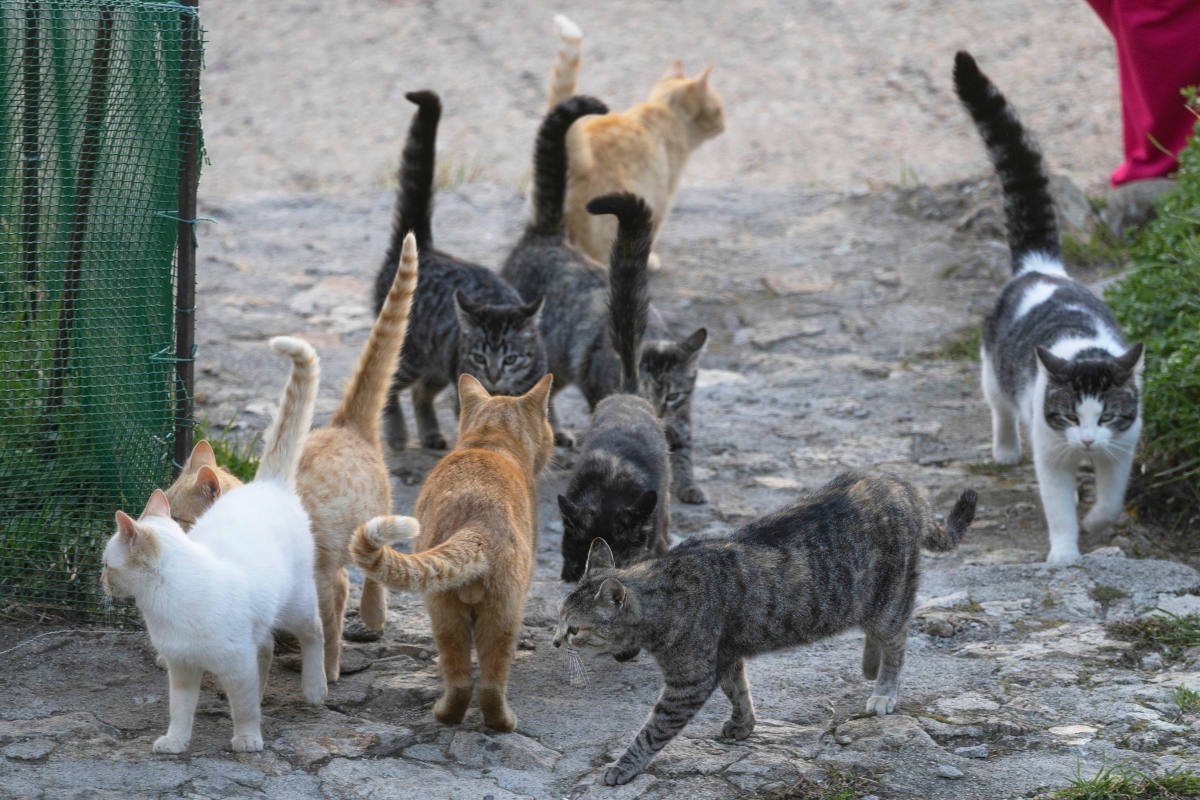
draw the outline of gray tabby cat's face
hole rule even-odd
[[[563,645],[595,654],[609,654],[622,661],[630,659],[638,653],[640,646],[636,640],[636,627],[639,620],[638,602],[616,576],[612,552],[602,540],[595,540],[592,545],[586,571],[578,586],[563,600],[553,641],[556,647]]]
[[[455,294],[456,312],[459,324],[458,369],[477,378],[489,393],[513,396],[523,394],[546,373],[546,357],[539,329],[542,300],[518,306],[494,306],[475,303],[460,292]]]
[[[1137,380],[1141,372],[1142,344],[1137,344],[1119,357],[1104,355],[1070,360],[1058,358],[1043,348],[1037,348],[1038,359],[1046,373],[1046,389],[1043,401],[1043,418],[1050,428],[1060,433],[1072,449],[1103,451],[1120,445],[1117,441],[1138,421],[1140,393]]]
[[[693,394],[698,368],[699,355],[707,339],[706,329],[701,328],[679,344],[667,340],[649,341],[644,345],[639,368],[642,376],[642,393],[651,404],[660,418],[666,418],[687,408]]]

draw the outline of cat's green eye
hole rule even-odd
[[[503,364],[506,366],[511,366],[516,363],[518,357],[515,355],[507,355],[503,360]]]
[[[1115,417],[1115,415],[1111,413],[1105,413],[1100,416],[1099,421],[1102,424],[1107,424],[1111,422]]]
[[[471,353],[471,360],[476,364],[480,365],[484,365],[487,363],[486,359],[482,354],[476,353]]]
[[[682,398],[682,393],[678,392],[673,392],[666,395],[666,401],[671,403],[676,402]]]
[[[1076,415],[1072,414],[1066,414],[1064,416],[1067,422],[1073,425],[1078,425],[1078,419]]]

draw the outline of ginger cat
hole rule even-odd
[[[329,427],[310,432],[301,455],[296,480],[297,491],[311,520],[316,550],[316,581],[324,634],[325,672],[331,682],[339,679],[344,612],[349,589],[346,567],[350,560],[348,545],[353,531],[366,520],[391,511],[390,479],[380,441],[380,416],[405,336],[410,307],[417,283],[418,258],[416,241],[411,233],[405,237],[397,271],[388,294]],[[240,484],[237,478],[218,467],[210,444],[202,440],[195,447],[180,475],[166,492],[177,522],[186,529],[221,495]],[[369,577],[364,582],[359,612],[366,628],[380,630],[386,622],[387,598],[385,589]]]
[[[656,237],[668,214],[685,164],[692,151],[724,130],[723,100],[710,84],[711,65],[693,77],[686,77],[682,63],[676,59],[653,87],[646,101],[625,111],[584,118],[574,124],[567,137],[569,172],[565,215],[569,240],[599,263],[606,264],[618,229],[613,217],[589,215],[585,205],[594,197],[617,192],[630,192],[643,198],[653,210],[652,233]],[[561,42],[549,85],[548,102],[550,108],[576,94],[581,34],[575,24],[560,15],[554,19]],[[658,270],[660,259],[652,252],[649,267]]]
[[[431,470],[415,502],[414,517],[387,516],[374,519],[356,530],[351,548],[358,567],[391,589],[423,592],[439,654],[445,692],[433,708],[437,720],[453,725],[463,721],[472,696],[471,651],[473,641],[480,660],[479,702],[485,725],[498,731],[513,731],[517,721],[506,700],[508,675],[514,656],[533,567],[537,528],[536,477],[551,458],[555,438],[547,417],[552,375],[547,375],[521,397],[491,396],[475,378],[465,374],[459,377],[460,416],[457,446]],[[386,543],[415,535],[416,554],[398,553]]]

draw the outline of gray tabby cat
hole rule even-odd
[[[883,715],[895,710],[908,626],[919,581],[920,546],[942,551],[956,547],[973,518],[977,496],[970,489],[962,493],[943,529],[912,486],[894,477],[871,478],[847,472],[808,498],[746,525],[728,538],[686,541],[660,557],[617,570],[609,549],[600,539],[592,545],[584,578],[562,603],[553,643],[628,659],[644,648],[655,658],[664,678],[659,698],[647,722],[622,757],[603,775],[606,785],[627,784],[690,721],[719,684],[734,708],[721,736],[744,740],[754,729],[755,715],[744,668],[744,658],[821,639],[856,626],[867,632],[862,661],[863,676],[877,681],[866,712]]]
[[[457,385],[458,374],[467,373],[478,379],[490,393],[517,396],[525,393],[548,371],[539,329],[541,298],[524,302],[519,294],[492,270],[451,256],[433,246],[431,222],[436,136],[441,110],[440,98],[431,91],[407,93],[406,97],[418,106],[403,153],[390,245],[376,279],[375,300],[377,314],[391,286],[405,232],[412,231],[418,243],[420,280],[413,299],[407,334],[385,412],[387,440],[392,449],[404,449],[408,436],[399,401],[399,392],[410,386],[418,431],[423,446],[440,450],[446,447],[432,403],[447,384]]]
[[[1016,464],[1020,458],[1020,423],[1028,429],[1050,543],[1048,563],[1069,563],[1079,557],[1075,478],[1082,462],[1091,461],[1095,471],[1097,501],[1083,521],[1088,531],[1103,532],[1113,525],[1121,513],[1141,424],[1143,344],[1127,346],[1111,310],[1092,292],[1066,274],[1062,261],[1057,221],[1040,152],[1001,93],[981,71],[968,53],[957,53],[954,74],[956,92],[977,125],[1003,187],[1013,273],[983,325],[982,389],[992,411],[994,460],[1000,464]]]
[[[600,400],[617,391],[621,383],[621,367],[608,335],[608,282],[604,268],[565,242],[563,205],[566,191],[567,156],[565,136],[572,123],[583,115],[607,113],[607,106],[592,97],[578,96],[559,104],[546,116],[539,131],[534,155],[534,208],[524,234],[505,262],[501,273],[525,298],[545,297],[546,305],[540,324],[556,393],[572,383],[578,386],[593,411]],[[682,341],[675,341],[658,311],[651,305],[641,359],[641,392],[660,416],[670,446],[674,489],[681,502],[703,503],[706,497],[694,480],[692,467],[691,404],[700,354],[707,339],[707,329],[701,328]],[[573,442],[560,426],[551,405],[551,421],[558,445],[569,446]]]

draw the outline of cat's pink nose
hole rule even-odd
[[[1094,442],[1094,437],[1085,435],[1080,437],[1081,442],[1086,448],[1090,448]]]

